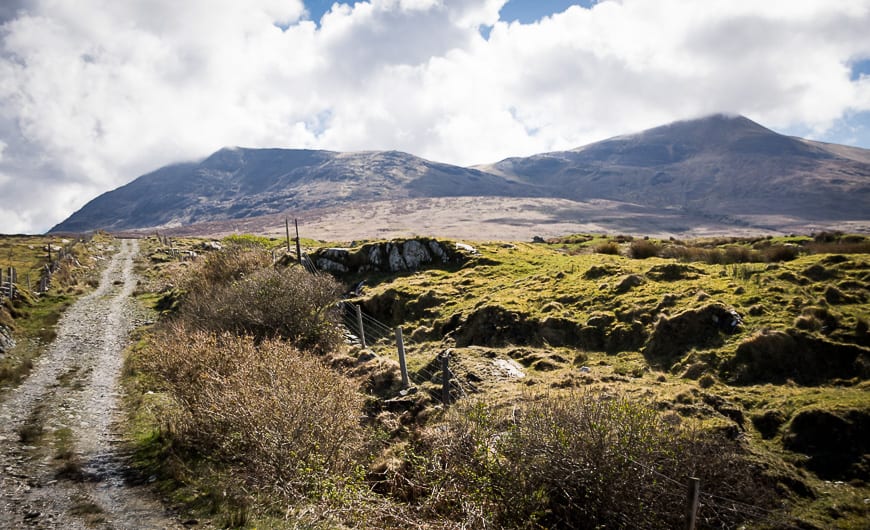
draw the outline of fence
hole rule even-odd
[[[342,301],[338,304],[343,323],[348,332],[348,339],[364,348],[376,344],[392,344],[394,339],[400,370],[403,390],[410,388],[413,384],[421,384],[426,380],[441,386],[441,392],[430,396],[436,401],[446,406],[465,396],[470,392],[478,392],[477,388],[451,369],[450,364],[453,354],[452,350],[448,349],[441,352],[431,361],[413,373],[409,373],[407,366],[406,347],[416,345],[416,341],[410,340],[405,336],[402,327],[391,327],[363,311],[361,306]],[[320,273],[310,256],[298,249],[298,260],[309,273],[316,275]]]
[[[14,267],[9,267],[5,270],[6,274],[4,275],[4,269],[0,269],[0,299],[4,298],[15,299],[17,294],[16,289],[16,285],[18,281],[17,271]]]
[[[87,235],[76,238],[59,247],[55,247],[50,241],[45,246],[47,261],[39,270],[39,279],[34,288],[32,284],[31,274],[29,270],[24,277],[20,277],[18,269],[12,266],[0,268],[0,298],[17,299],[20,295],[24,286],[31,295],[41,295],[48,291],[51,286],[52,276],[67,262],[80,266],[73,252],[75,245],[81,242],[89,242],[93,235]],[[21,285],[26,280],[26,286]]]

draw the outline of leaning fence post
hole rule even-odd
[[[442,401],[445,406],[450,405],[450,383],[451,373],[449,367],[449,361],[450,349],[441,354],[442,382]]]
[[[366,341],[363,323],[361,306],[355,305],[356,314],[358,327],[359,331],[359,336],[362,348],[366,348]]]
[[[695,530],[696,526],[697,514],[699,504],[700,484],[700,479],[691,476],[689,479],[687,500],[686,509],[686,530]]]
[[[403,339],[402,327],[396,327],[395,332],[400,366],[402,382],[402,388],[407,388],[409,385],[409,381],[407,369]]]

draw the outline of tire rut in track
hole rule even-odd
[[[122,365],[122,354],[137,311],[131,295],[136,283],[132,262],[139,250],[137,240],[120,240],[118,249],[104,270],[97,289],[68,308],[58,323],[56,339],[36,363],[29,377],[19,386],[0,398],[0,528],[139,529],[182,528],[144,487],[125,482],[125,458],[113,425],[118,417],[118,382]]]

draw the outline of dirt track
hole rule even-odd
[[[122,240],[102,275],[98,288],[69,307],[58,326],[56,340],[36,364],[27,380],[0,398],[0,528],[129,529],[182,528],[143,486],[132,486],[125,479],[125,458],[113,426],[117,417],[118,381],[122,365],[122,353],[137,312],[130,296],[136,284],[132,261],[138,252],[138,241]]]

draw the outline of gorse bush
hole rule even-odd
[[[285,338],[303,349],[324,353],[335,347],[342,339],[336,302],[342,289],[334,279],[325,275],[311,275],[298,266],[276,271],[272,268],[252,269],[257,260],[250,258],[250,253],[243,252],[243,265],[224,263],[225,258],[219,258],[219,266],[207,261],[205,268],[213,278],[224,278],[224,281],[213,281],[209,288],[189,290],[182,303],[178,318],[187,326],[193,329],[216,332],[227,331],[242,335],[250,335],[259,340],[271,337]]]
[[[415,455],[418,474],[410,482],[426,488],[425,508],[474,528],[502,527],[509,528],[678,528],[684,524],[686,478],[691,475],[700,478],[704,492],[772,508],[773,490],[731,442],[669,422],[650,406],[619,397],[608,397],[587,393],[536,398],[510,410],[498,410],[482,403],[458,406],[450,414],[446,422],[421,440]],[[701,513],[709,528],[733,528],[742,520],[739,513],[710,510]]]
[[[172,436],[174,447],[201,455],[230,468],[233,475],[242,479],[246,490],[277,495],[282,499],[315,494],[325,485],[352,481],[369,445],[368,431],[359,424],[364,400],[350,381],[322,364],[318,359],[283,341],[267,339],[256,345],[253,338],[188,330],[181,325],[173,325],[157,336],[150,347],[139,357],[137,368],[157,378],[175,403],[163,426]]]

